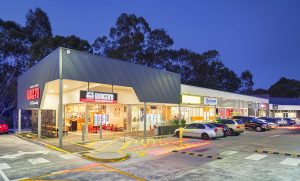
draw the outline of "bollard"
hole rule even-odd
[[[85,141],[85,124],[83,124],[82,127],[82,141]]]
[[[182,145],[182,141],[183,129],[181,126],[179,129],[179,137],[180,147]]]

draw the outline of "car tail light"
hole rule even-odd
[[[240,125],[237,125],[236,128],[241,128]]]
[[[218,130],[218,128],[215,128],[214,131],[217,132]]]
[[[2,125],[0,125],[0,130],[2,127]]]

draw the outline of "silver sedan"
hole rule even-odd
[[[208,139],[212,139],[225,136],[224,135],[223,130],[222,128],[215,127],[215,126],[211,124],[193,123],[188,125],[183,128],[183,136],[191,137],[195,137],[208,140]],[[179,136],[179,129],[176,129],[175,132],[175,134],[178,138]]]

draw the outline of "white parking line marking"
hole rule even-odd
[[[48,151],[42,151],[30,152],[26,152],[20,151],[16,154],[8,155],[4,155],[0,157],[1,158],[14,159],[21,156],[28,154],[47,154],[50,152]]]
[[[0,174],[4,181],[9,181],[9,180],[5,174],[2,170],[0,170]]]
[[[2,170],[6,169],[10,169],[11,167],[6,163],[0,163],[0,174],[4,181],[9,181],[9,180],[5,174]]]
[[[61,158],[66,159],[66,160],[80,158],[76,156],[71,154],[66,154],[64,155],[59,155]]]
[[[228,156],[238,153],[237,151],[225,151],[219,154],[223,156]]]
[[[277,137],[281,135],[271,135],[273,136],[269,136],[272,137]]]
[[[32,163],[33,165],[38,164],[51,162],[43,158],[37,158],[35,159],[29,159],[28,161]]]
[[[300,164],[300,159],[291,158],[287,158],[285,159],[278,164],[293,166],[298,166],[299,162]]]
[[[258,161],[259,160],[260,160],[268,156],[269,155],[256,154],[252,154],[254,155],[251,155],[245,158],[245,159]]]
[[[12,168],[6,163],[0,163],[0,170],[8,169]]]

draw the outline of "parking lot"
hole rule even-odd
[[[277,129],[271,131],[261,132],[247,131],[239,136],[229,136],[224,138],[220,138],[215,140],[203,141],[209,143],[196,147],[179,150],[178,152],[172,152],[157,156],[149,156],[131,159],[125,162],[113,163],[112,166],[137,175],[148,180],[200,180],[234,180],[299,180],[300,160],[297,156],[300,152],[299,142],[300,132],[283,129]],[[200,139],[194,139],[190,138],[189,142],[198,141]],[[284,154],[292,154],[289,156]]]
[[[299,145],[300,131],[296,130],[278,129],[262,132],[248,131],[238,136],[230,136],[213,140],[204,140],[192,138],[184,138],[183,144],[179,144],[178,138],[172,137],[161,139],[152,139],[143,144],[137,145],[139,141],[129,140],[123,142],[119,149],[130,154],[131,158],[123,162],[105,163],[96,163],[80,158],[80,154],[62,154],[19,139],[12,135],[0,135],[0,141],[1,147],[0,160],[1,172],[4,173],[6,178],[10,180],[25,178],[40,180],[42,179],[61,180],[65,179],[78,180],[87,180],[91,179],[98,180],[176,180],[270,180],[299,180],[300,162],[300,149]],[[103,147],[109,147],[117,142],[106,141],[101,143]],[[98,147],[96,142],[90,145]],[[0,180],[5,180],[2,174]]]

